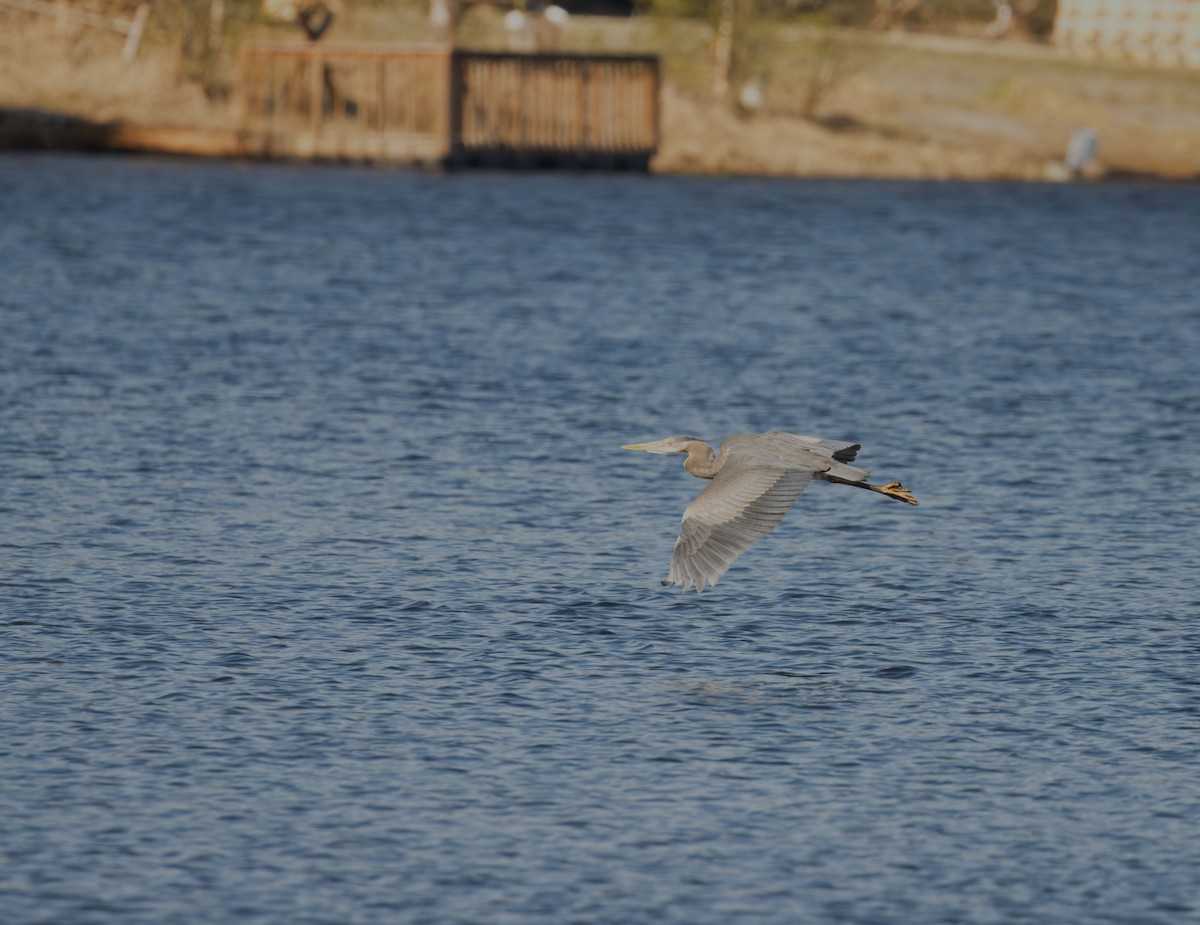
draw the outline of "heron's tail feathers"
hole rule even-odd
[[[869,476],[869,470],[839,462],[835,462],[824,475],[828,480],[840,480],[851,483],[857,483],[864,482]],[[830,475],[835,478],[829,479]]]

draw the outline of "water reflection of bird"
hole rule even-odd
[[[879,486],[867,484],[868,470],[849,465],[855,458],[860,445],[782,432],[727,436],[716,455],[707,443],[688,436],[675,436],[648,443],[626,445],[621,448],[660,454],[687,454],[684,466],[692,475],[712,481],[685,510],[668,577],[663,584],[682,584],[685,591],[694,586],[700,593],[706,584],[713,586],[747,548],[774,529],[813,479],[867,489],[913,505],[918,503],[909,490],[894,482]]]

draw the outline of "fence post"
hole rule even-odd
[[[133,18],[123,50],[122,55],[123,60],[127,62],[132,61],[137,54],[151,7],[150,2],[143,2],[138,7]]]

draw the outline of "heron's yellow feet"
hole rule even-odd
[[[919,502],[913,496],[910,490],[902,486],[899,482],[894,481],[885,485],[877,487],[876,490],[890,497],[916,506]]]

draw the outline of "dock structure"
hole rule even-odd
[[[456,166],[566,167],[645,170],[659,143],[659,65],[656,56],[480,52],[440,47],[254,45],[243,48],[241,62],[241,133],[247,154],[274,157]]]

